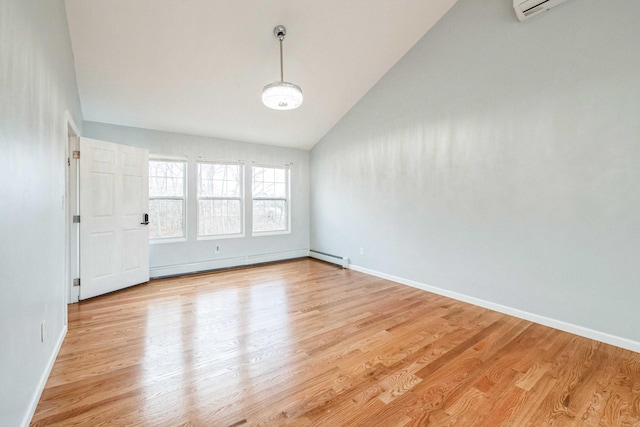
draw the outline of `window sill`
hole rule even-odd
[[[187,241],[186,237],[181,237],[177,238],[165,238],[151,239],[149,240],[149,244],[157,244],[174,243],[185,242]]]
[[[244,233],[240,234],[236,234],[220,235],[214,235],[198,236],[196,240],[198,241],[217,240],[219,240],[241,238],[245,237]]]
[[[254,232],[252,233],[252,237],[272,236],[276,235],[280,235],[291,234],[291,230],[284,230],[282,231],[274,231],[258,232]]]

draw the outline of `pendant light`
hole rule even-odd
[[[280,49],[280,80],[265,86],[262,95],[262,100],[265,106],[277,110],[291,110],[299,107],[303,101],[302,89],[296,84],[284,81],[283,66],[283,50],[282,46],[284,38],[286,34],[286,27],[279,25],[274,28],[274,36],[279,39]]]

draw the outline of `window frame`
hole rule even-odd
[[[245,206],[246,202],[245,191],[245,163],[242,161],[229,161],[205,159],[200,158],[196,162],[197,171],[196,176],[196,240],[216,240],[240,238],[245,237],[246,231],[245,221],[246,215],[246,211]],[[213,234],[199,235],[200,225],[200,200],[239,200],[241,217],[240,220],[241,230],[239,233]],[[239,172],[240,184],[239,182],[240,193],[240,197],[218,197],[206,196],[202,197],[199,195],[200,183],[200,164],[229,165],[234,165],[239,166]]]
[[[288,234],[291,234],[291,164],[278,165],[253,163],[251,169],[251,205],[252,213],[251,224],[252,236],[258,237]],[[285,230],[259,231],[254,230],[254,200],[264,200],[285,201],[287,214],[287,222]],[[255,167],[259,168],[282,169],[285,171],[285,197],[254,197],[253,187],[254,187],[253,177],[254,175],[253,170]]]
[[[187,211],[188,207],[188,160],[186,157],[172,156],[157,154],[150,154],[149,157],[148,162],[156,161],[161,162],[166,162],[181,163],[184,165],[183,182],[183,197],[169,196],[148,196],[149,201],[154,200],[182,200],[183,206],[182,214],[183,234],[179,237],[163,237],[155,238],[149,237],[149,244],[158,244],[182,242],[187,241],[188,231],[188,226],[187,221],[188,215]]]

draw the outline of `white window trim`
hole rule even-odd
[[[189,174],[188,173],[188,158],[185,156],[174,156],[159,154],[150,154],[148,162],[155,161],[175,162],[184,163],[183,190],[183,197],[155,197],[149,196],[149,200],[183,200],[183,236],[177,237],[173,237],[149,238],[149,244],[160,244],[186,242],[188,234],[188,227],[187,220],[188,216],[187,212],[189,204],[188,203],[188,187],[187,183]]]
[[[196,241],[230,239],[241,238],[245,237],[245,225],[246,211],[245,206],[246,202],[244,186],[245,162],[243,161],[226,161],[205,159],[199,158],[196,162],[197,167],[196,180]],[[241,207],[241,220],[240,218],[241,229],[241,233],[214,234],[202,235],[199,234],[199,200],[239,200]],[[240,166],[240,189],[241,193],[239,198],[229,197],[200,197],[198,194],[198,190],[200,183],[200,164],[232,165],[236,165]]]
[[[291,164],[279,165],[260,164],[256,163],[252,164],[251,177],[251,188],[252,192],[251,197],[252,214],[251,223],[252,236],[257,237],[280,235],[291,234]],[[260,231],[253,231],[253,200],[285,200],[287,207],[287,230]],[[269,168],[274,169],[284,169],[286,174],[285,187],[286,198],[268,197],[253,197],[253,167]]]

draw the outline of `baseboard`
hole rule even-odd
[[[150,267],[150,278],[158,278],[189,274],[213,270],[251,265],[285,260],[305,257],[309,256],[309,249],[301,249],[299,250],[287,251],[230,258],[203,261],[201,262],[180,264],[164,266]]]
[[[49,377],[67,332],[67,325],[64,326],[59,336],[53,352],[50,357],[47,366],[42,374],[36,390],[35,390],[21,426],[28,427],[35,413],[36,409]],[[67,308],[65,304],[65,311]]]
[[[350,264],[348,268],[360,272],[433,293],[516,317],[584,337],[640,353],[640,342],[635,341],[577,325],[529,312],[452,291],[391,275],[355,265]]]

